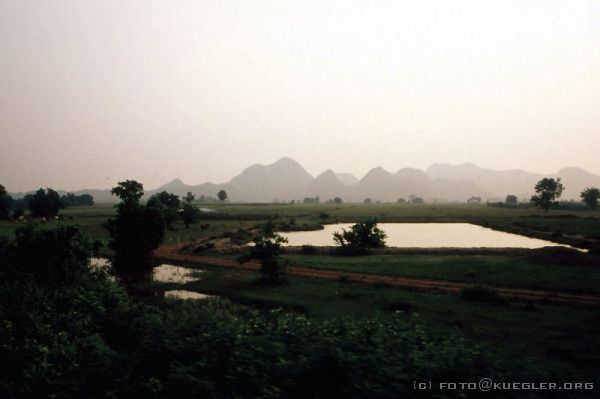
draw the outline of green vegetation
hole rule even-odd
[[[173,229],[173,224],[179,217],[179,210],[181,206],[181,202],[178,196],[174,194],[164,191],[151,195],[146,204],[147,207],[152,208],[162,215],[166,228]]]
[[[62,397],[143,395],[148,396],[258,397],[332,396],[340,392],[349,397],[390,397],[415,395],[409,383],[422,377],[467,381],[482,375],[502,380],[561,381],[594,380],[600,358],[598,342],[598,309],[507,301],[496,297],[496,287],[530,288],[600,294],[599,262],[596,256],[558,248],[530,251],[402,251],[353,257],[326,255],[318,248],[308,246],[295,253],[283,253],[277,261],[311,268],[463,282],[472,286],[455,295],[413,291],[381,285],[288,276],[289,285],[258,284],[261,275],[253,271],[210,268],[200,274],[201,280],[185,284],[140,282],[130,291],[144,296],[130,298],[103,272],[80,268],[79,252],[63,247],[52,253],[54,229],[71,229],[73,225],[106,244],[110,238],[102,223],[117,216],[118,209],[102,204],[89,207],[71,207],[61,211],[62,220],[41,221],[29,218],[0,222],[0,236],[11,237],[17,228],[35,224],[37,233],[29,233],[28,242],[38,242],[38,233],[49,248],[31,244],[19,253],[32,255],[25,272],[9,278],[16,268],[3,266],[14,262],[16,243],[1,243],[0,289],[4,291],[0,308],[0,358],[11,367],[0,367],[0,388],[8,396],[36,396],[40,391]],[[210,257],[234,258],[239,252],[210,248],[205,240],[247,243],[268,221],[274,231],[318,228],[326,213],[328,221],[358,223],[375,217],[380,222],[468,222],[498,229],[591,248],[599,244],[600,213],[582,206],[567,209],[501,208],[475,204],[238,204],[227,202],[210,202],[211,212],[199,212],[196,224],[177,219],[165,233],[164,243],[175,244],[195,239]],[[160,299],[165,290],[182,289],[217,295],[224,299],[193,302]],[[60,242],[87,242],[76,234],[59,233]],[[121,191],[125,198],[140,199],[135,185]],[[95,250],[89,239],[83,252],[86,258]],[[55,261],[66,255],[70,266],[62,267]],[[322,391],[302,391],[303,387],[323,386]],[[470,392],[453,392],[448,395],[468,396]],[[105,245],[101,252],[114,255]]]
[[[92,196],[88,194],[76,195],[72,193],[68,193],[62,196],[60,200],[62,205],[65,209],[67,207],[78,206],[94,206],[94,201]]]
[[[200,215],[200,211],[198,207],[192,204],[195,198],[191,192],[188,192],[186,196],[183,198],[183,202],[181,211],[182,221],[184,222],[186,229],[189,229],[190,225],[198,222]]]
[[[600,293],[600,269],[596,266],[600,260],[596,257],[557,249],[522,252],[513,254],[500,252],[495,254],[480,255],[431,253],[396,255],[372,255],[357,257],[344,257],[328,255],[306,255],[310,252],[302,251],[303,255],[284,254],[283,258],[293,265],[312,268],[372,274],[386,276],[441,280],[522,288],[543,289],[551,289],[564,291]]]
[[[273,232],[271,226],[267,224],[264,234],[252,240],[254,245],[249,249],[249,252],[241,257],[241,262],[252,260],[259,260],[261,264],[261,270],[262,281],[269,284],[280,284],[286,282],[285,269],[285,264],[280,260],[279,256],[281,252],[281,245],[287,242],[287,239]]]
[[[8,194],[4,186],[0,184],[0,220],[6,220],[10,218],[10,213],[13,206],[14,201],[12,197]]]
[[[531,202],[545,210],[547,212],[551,206],[557,205],[556,199],[560,197],[564,188],[559,178],[555,179],[551,178],[543,178],[534,187],[536,194],[531,197]]]
[[[335,242],[340,245],[343,253],[348,254],[364,254],[367,249],[384,247],[386,235],[383,231],[378,228],[376,219],[369,219],[364,222],[359,222],[351,226],[349,230],[344,229],[340,232],[336,232],[333,234]]]
[[[121,274],[149,271],[152,267],[152,260],[153,252],[163,241],[166,225],[164,216],[158,206],[141,205],[139,201],[143,194],[143,185],[137,182],[128,180],[120,183],[111,192],[123,201],[116,206],[117,212],[116,217],[107,221],[105,225],[111,239],[108,245],[110,249],[114,251],[113,264],[116,271]]]
[[[153,303],[132,302],[104,271],[88,267],[88,259],[95,252],[91,241],[70,226],[51,231],[18,230],[16,240],[10,243],[2,241],[0,252],[3,267],[0,271],[0,355],[4,367],[0,367],[0,388],[7,397],[201,397],[328,397],[340,395],[347,397],[392,397],[412,393],[412,380],[430,378],[438,380],[477,378],[492,375],[509,375],[510,368],[480,347],[454,333],[441,337],[429,335],[416,319],[409,322],[400,314],[375,315],[367,319],[344,317],[329,321],[309,319],[305,316],[279,310],[258,311],[217,300],[197,304],[172,301]],[[461,393],[449,392],[448,397]]]
[[[414,291],[390,287],[383,284],[373,286],[359,283],[289,276],[290,284],[281,286],[256,285],[257,274],[249,271],[212,268],[205,268],[201,280],[185,284],[184,289],[222,296],[256,308],[272,308],[282,306],[289,311],[305,314],[312,320],[335,320],[341,317],[364,321],[376,314],[386,317],[398,317],[410,324],[418,324],[435,339],[453,336],[462,336],[469,342],[476,343],[491,356],[509,364],[517,378],[530,378],[535,381],[551,376],[561,381],[578,380],[594,380],[597,375],[596,365],[600,362],[600,348],[597,344],[599,310],[564,306],[510,302],[471,301],[454,295]],[[160,286],[160,289],[174,289],[177,285]],[[503,378],[496,371],[491,378]]]
[[[227,200],[228,196],[226,191],[224,190],[220,190],[217,194],[217,198],[222,202],[226,200]]]
[[[581,194],[582,201],[589,207],[592,209],[596,209],[598,206],[598,202],[600,198],[600,190],[597,188],[586,188]]]
[[[40,188],[35,194],[27,196],[25,199],[32,216],[43,218],[49,218],[58,215],[59,210],[64,207],[59,195],[57,192],[49,188],[45,189]]]

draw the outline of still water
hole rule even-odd
[[[198,273],[202,273],[202,270],[188,268],[174,265],[163,264],[153,269],[152,280],[156,282],[171,283],[178,283],[182,284],[199,280]]]
[[[164,292],[165,298],[188,299],[195,299],[193,300],[213,298],[213,296],[192,291],[184,290],[170,290]]]
[[[544,240],[531,238],[515,234],[506,233],[467,223],[379,223],[378,227],[387,234],[386,245],[390,247],[419,248],[527,248],[532,249],[550,246],[563,246],[563,245]],[[316,246],[334,246],[333,233],[344,229],[349,229],[352,224],[334,224],[325,226],[323,230],[279,233],[289,240],[287,246],[311,245]]]

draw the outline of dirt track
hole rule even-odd
[[[391,286],[419,290],[424,290],[455,294],[459,294],[463,288],[473,286],[472,284],[439,280],[416,279],[349,272],[343,272],[335,270],[317,269],[293,266],[288,266],[288,274],[299,276],[323,278],[333,280],[342,280],[356,282],[385,284]],[[539,302],[584,306],[600,306],[600,295],[592,294],[579,294],[556,291],[511,288],[493,287],[496,292],[504,298],[512,300]],[[256,271],[260,269],[260,264],[253,262],[240,263],[234,260],[219,258],[178,254],[179,244],[162,246],[155,251],[155,257],[162,260],[184,262],[200,265],[242,269]]]

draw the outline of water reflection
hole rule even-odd
[[[378,227],[387,234],[386,245],[390,247],[417,248],[525,248],[533,249],[551,246],[566,246],[544,240],[531,238],[519,235],[502,232],[467,223],[379,223]],[[331,246],[336,245],[333,239],[333,232],[340,231],[344,228],[348,229],[352,224],[334,224],[325,226],[324,230],[279,233],[288,239],[288,246],[312,245],[317,246]]]
[[[212,298],[213,296],[192,291],[184,290],[170,290],[165,292],[165,298],[187,299],[191,299],[195,300]]]
[[[94,268],[105,269],[109,269],[111,265],[110,264],[109,260],[107,258],[97,257],[93,257],[91,258],[90,259],[90,266]]]
[[[171,283],[178,283],[182,284],[197,281],[201,279],[195,275],[200,272],[201,274],[202,270],[193,269],[179,266],[166,264],[163,264],[159,266],[154,268],[152,274],[152,280],[156,282]]]

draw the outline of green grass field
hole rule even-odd
[[[290,264],[298,266],[382,275],[426,279],[434,279],[501,286],[596,293],[600,293],[600,267],[575,261],[570,264],[562,264],[550,256],[543,256],[543,251],[531,251],[534,253],[528,257],[520,255],[375,255],[354,257],[346,256],[316,255],[285,255],[284,259],[288,260]],[[586,255],[578,257],[585,259]]]
[[[282,306],[291,311],[303,313],[318,319],[332,319],[343,316],[366,317],[379,313],[384,314],[399,312],[409,321],[422,321],[431,334],[442,336],[459,332],[472,342],[480,344],[500,357],[534,369],[539,369],[566,380],[572,379],[589,380],[598,376],[596,367],[600,362],[600,314],[598,310],[549,305],[529,305],[519,302],[502,304],[469,302],[455,295],[421,292],[347,282],[330,281],[313,278],[291,277],[288,285],[274,287],[257,284],[257,273],[237,270],[205,269],[200,281],[184,284],[155,284],[160,290],[173,289],[183,289],[227,297],[237,302],[255,307],[277,307]]]

